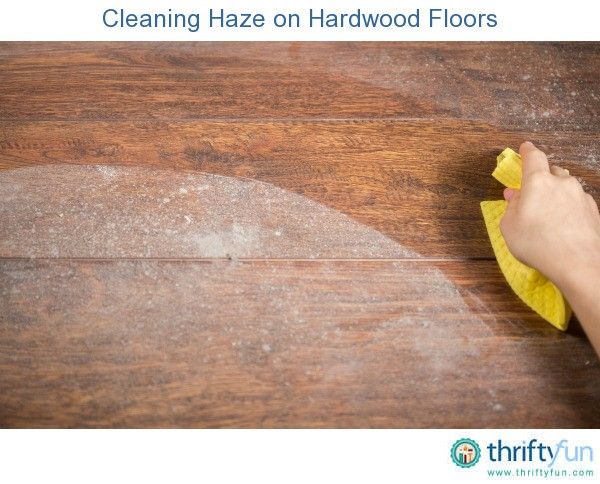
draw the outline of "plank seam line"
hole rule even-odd
[[[6,118],[0,118],[0,123],[34,123],[39,122],[49,123],[53,122],[74,123],[117,122],[155,122],[159,123],[170,122],[214,122],[233,123],[240,122],[248,124],[283,122],[312,122],[335,123],[351,122],[356,123],[396,122],[422,122],[449,121],[494,127],[494,125],[482,119],[472,118],[459,118],[452,116],[414,117],[399,116],[369,117],[266,117],[262,118],[236,117],[166,117],[122,118],[108,117],[86,118],[62,118],[58,117],[44,118],[28,118],[24,117]],[[554,130],[558,128],[573,128],[577,123],[574,121],[550,124],[547,128]],[[513,131],[520,132],[525,128],[519,125],[506,125],[504,129],[509,132]],[[582,126],[572,131],[593,135],[595,130]]]
[[[108,117],[86,118],[62,118],[58,117],[42,118],[0,118],[0,122],[6,123],[13,122],[67,122],[71,123],[94,122],[166,122],[170,121],[179,122],[241,122],[250,123],[273,122],[363,122],[390,121],[403,121],[430,122],[442,119],[464,122],[471,121],[450,117],[416,117],[392,116],[390,117],[266,117],[262,118],[236,117],[183,117],[129,118]],[[477,120],[473,120],[474,123],[484,123]]]
[[[27,261],[145,261],[179,261],[183,262],[206,261],[217,261],[266,262],[357,262],[363,261],[370,262],[421,262],[425,263],[438,262],[464,262],[495,261],[493,257],[450,258],[369,258],[295,258],[241,257],[18,257],[0,256],[0,261],[8,261],[12,260]]]

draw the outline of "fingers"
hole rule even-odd
[[[570,174],[569,170],[561,168],[562,167],[556,166],[552,166],[550,167],[550,171],[553,175],[560,176],[569,176]]]
[[[515,195],[516,190],[511,188],[505,188],[503,192],[504,199],[507,201],[510,201]]]
[[[549,164],[546,156],[542,151],[538,149],[530,142],[525,142],[519,147],[519,152],[523,161],[523,174],[524,178],[536,172],[549,172]]]

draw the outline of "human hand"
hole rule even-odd
[[[568,171],[556,166],[550,167],[546,155],[529,142],[521,144],[519,151],[523,162],[523,175],[520,190],[506,189],[503,194],[509,205],[499,225],[511,253],[524,263],[537,269],[555,283],[564,292],[569,290],[571,281],[570,274],[577,272],[581,275],[589,273],[589,265],[600,270],[600,216],[597,204],[591,196],[585,192],[577,179],[569,175]],[[596,286],[600,285],[600,278],[590,282]],[[588,277],[600,277],[600,273],[596,272]]]

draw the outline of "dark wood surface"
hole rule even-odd
[[[600,172],[595,167],[598,134],[567,131],[558,134],[520,132],[477,122],[453,120],[419,121],[237,121],[225,122],[206,121],[186,122],[62,122],[7,122],[1,123],[0,168],[13,168],[43,164],[65,163],[137,165],[220,174],[261,180],[306,196],[342,212],[429,257],[493,257],[481,219],[479,201],[499,198],[502,187],[490,176],[497,154],[506,146],[517,146],[526,136],[534,139],[565,166],[582,178],[596,196],[600,195],[596,190],[600,185]]]
[[[428,263],[425,271],[420,261],[315,261],[31,260],[5,260],[1,262],[2,285],[12,289],[0,299],[5,308],[0,333],[3,349],[0,359],[1,419],[8,426],[294,426],[476,426],[554,426],[559,422],[585,427],[596,421],[600,392],[595,380],[599,364],[578,329],[562,335],[512,301],[493,261]]]
[[[597,427],[600,423],[600,364],[575,319],[566,334],[556,331],[525,307],[506,285],[494,261],[479,210],[480,200],[501,198],[501,186],[490,177],[498,151],[530,138],[581,179],[598,201],[600,193],[600,44],[568,43],[216,43],[2,43],[0,51],[0,426],[239,427]]]

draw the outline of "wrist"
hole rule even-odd
[[[553,282],[558,286],[568,300],[577,298],[580,293],[598,285],[600,280],[600,240],[597,240],[586,249],[574,252],[564,265],[560,274]]]

